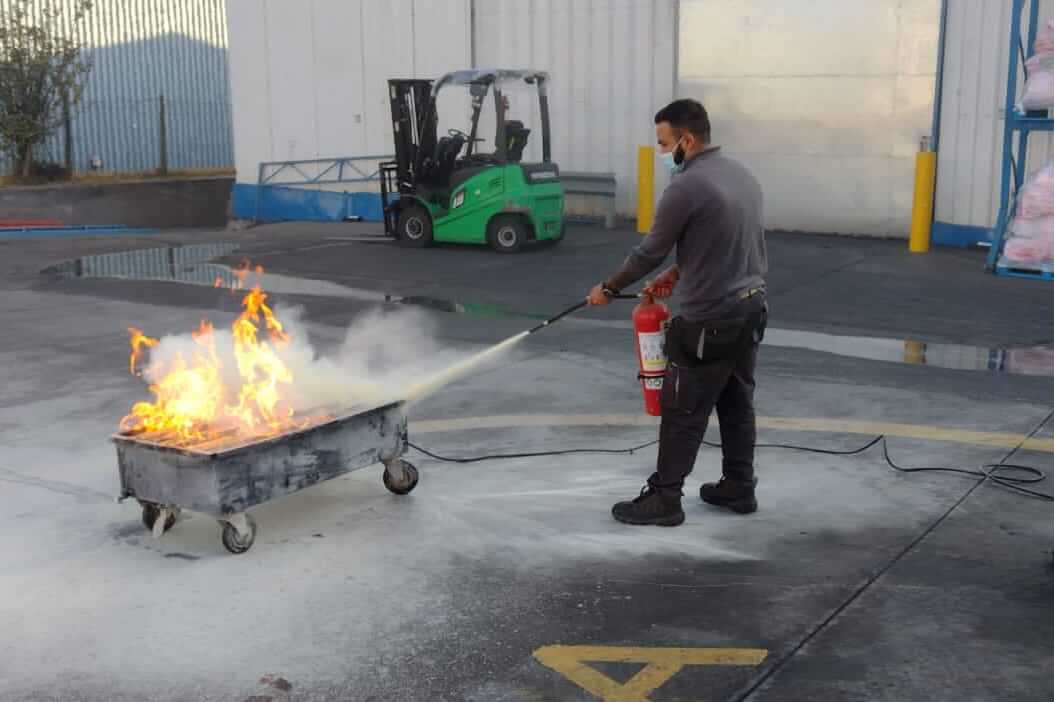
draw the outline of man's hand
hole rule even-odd
[[[659,299],[667,298],[671,296],[674,288],[679,280],[679,270],[676,266],[672,266],[647,284],[643,290],[643,292]]]
[[[587,297],[587,299],[590,305],[606,305],[611,302],[611,298],[605,290],[603,284],[597,284],[590,292]]]

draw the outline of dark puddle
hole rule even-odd
[[[868,360],[951,369],[1019,375],[1054,376],[1054,344],[1014,348],[986,347],[925,342],[921,340],[839,335],[774,328],[766,332],[765,344],[772,347],[796,348]],[[41,274],[59,280],[101,278],[174,282],[202,286],[237,287],[239,280],[233,267],[212,261],[235,252],[235,243],[211,243],[172,247],[143,249],[88,256],[46,268]],[[528,312],[492,304],[419,296],[398,296],[349,287],[333,282],[265,272],[251,278],[269,293],[351,299],[368,302],[410,305],[448,313],[483,318],[539,320],[548,318],[551,313]],[[563,323],[626,330],[633,329],[628,319],[617,321],[568,317]]]

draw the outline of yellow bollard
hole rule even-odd
[[[916,160],[913,209],[909,242],[909,250],[913,253],[925,253],[930,250],[936,164],[936,153],[930,150],[928,137],[923,137]]]
[[[637,233],[646,234],[650,232],[654,216],[654,166],[655,151],[653,146],[640,146],[638,153],[638,187],[637,210]]]
[[[904,362],[910,364],[926,364],[926,346],[923,342],[911,340],[904,340]]]

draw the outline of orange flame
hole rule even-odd
[[[151,348],[159,344],[158,340],[147,337],[141,330],[131,327],[128,330],[131,336],[131,343],[132,351],[130,357],[130,371],[134,376],[136,373],[136,366],[143,349],[144,348]]]
[[[265,436],[309,423],[310,419],[297,423],[287,397],[294,378],[277,351],[289,343],[290,337],[267,303],[267,296],[257,284],[242,300],[243,311],[232,326],[233,355],[241,386],[229,389],[223,382],[223,365],[217,351],[214,327],[205,319],[192,335],[195,347],[190,359],[178,352],[171,360],[153,359],[149,372],[153,402],[137,402],[119,424],[124,432],[160,434],[165,442],[194,443],[230,435],[241,437]],[[144,349],[158,347],[159,341],[132,328],[130,370],[134,375]],[[250,270],[247,263],[234,272],[240,285]],[[267,330],[267,339],[259,339],[261,327]]]

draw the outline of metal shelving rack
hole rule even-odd
[[[1032,271],[1005,268],[999,265],[1005,241],[1006,232],[1013,214],[1016,197],[1025,177],[1029,136],[1031,132],[1054,132],[1054,120],[1047,111],[1033,111],[1023,115],[1015,112],[1019,74],[1024,71],[1024,62],[1031,55],[1038,29],[1039,15],[1039,0],[1012,0],[1010,31],[1008,73],[1004,110],[1004,134],[1001,173],[1000,207],[993,234],[993,238],[987,261],[987,269],[1001,275],[1054,279],[1054,272]],[[1028,12],[1027,38],[1022,36],[1022,21],[1027,6]]]

